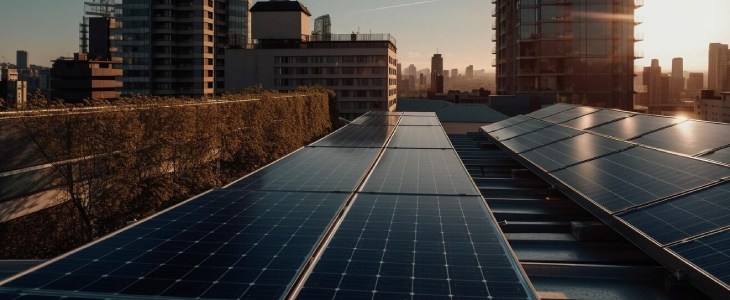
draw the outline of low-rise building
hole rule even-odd
[[[4,106],[7,108],[20,109],[25,107],[27,102],[27,81],[19,80],[18,70],[6,67],[0,69],[0,99],[3,100],[0,106]]]
[[[261,1],[252,6],[252,33],[255,43],[239,48],[226,49],[225,84],[227,91],[239,91],[251,86],[259,85],[266,89],[285,90],[293,90],[300,86],[310,86],[319,85],[336,91],[338,100],[338,108],[342,117],[352,119],[369,111],[393,111],[396,105],[397,93],[397,51],[395,38],[388,34],[343,34],[311,35],[309,27],[311,14],[306,7],[297,1]]]
[[[104,99],[108,100],[120,98],[121,90],[123,84],[119,79],[123,73],[123,70],[114,68],[114,65],[121,63],[120,59],[104,60],[99,60],[91,59],[84,53],[76,53],[73,58],[61,58],[55,61],[51,70],[51,79],[52,97],[62,99],[68,102],[80,102],[87,99],[92,100],[99,100]]]
[[[722,92],[719,97],[714,95],[714,90],[703,90],[700,99],[697,104],[698,108],[697,108],[699,117],[704,120],[709,121],[726,123],[730,123],[730,92]]]

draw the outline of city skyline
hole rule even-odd
[[[348,33],[356,31],[363,33],[391,33],[398,39],[399,61],[407,65],[414,64],[420,68],[430,66],[430,57],[437,52],[443,54],[446,69],[457,68],[462,71],[467,65],[493,72],[491,50],[494,46],[491,29],[493,4],[489,1],[473,0],[460,0],[457,6],[455,0],[440,0],[422,1],[412,0],[390,1],[382,0],[356,1],[303,0],[314,16],[331,14],[333,33]],[[649,65],[651,59],[659,59],[661,65],[669,65],[673,57],[684,57],[686,71],[707,72],[707,47],[711,42],[730,43],[730,30],[724,30],[722,15],[730,11],[730,2],[721,0],[706,0],[702,6],[692,5],[680,0],[645,0],[644,7],[637,10],[637,19],[643,22],[636,30],[645,40],[637,44],[637,48],[645,57],[635,62],[636,69]],[[83,14],[83,0],[55,1],[51,0],[23,1],[0,0],[4,8],[0,13],[0,33],[6,40],[0,46],[0,53],[8,63],[15,63],[16,50],[28,50],[30,64],[49,66],[52,60],[61,56],[71,56],[78,51],[78,25]],[[681,22],[677,20],[692,20],[692,22]]]

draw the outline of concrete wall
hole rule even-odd
[[[263,11],[252,13],[252,33],[253,39],[301,39],[302,36],[311,34],[310,27],[310,17],[304,13],[299,11],[283,12],[272,12]]]

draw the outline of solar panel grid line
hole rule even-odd
[[[677,241],[661,245],[664,248],[668,248],[672,247],[689,242],[707,237],[712,235],[730,230],[730,225],[722,227],[721,227],[698,234],[691,237],[682,239]]]
[[[628,116],[621,118],[605,122],[591,126],[581,130],[591,130],[591,129],[607,125],[613,123],[621,121],[634,116],[635,115],[628,115]]]
[[[570,139],[580,135],[585,134],[585,132],[579,130],[575,130],[575,133],[571,134],[567,134],[560,138],[553,140],[551,140],[546,143],[542,143],[537,146],[533,146],[532,148],[522,149],[518,152],[514,152],[517,154],[520,154],[544,147]],[[526,137],[528,135],[536,134],[540,134],[546,131],[551,131],[553,127],[552,126],[536,130],[536,131],[528,133],[524,135],[502,141],[502,142],[507,141],[518,139],[522,137]],[[560,126],[560,128],[571,128],[560,124],[557,124],[553,126]]]
[[[525,122],[489,133],[489,135],[495,137],[499,141],[504,141],[520,137],[551,126],[555,124],[539,120],[530,120]],[[507,136],[500,136],[496,133],[506,129],[513,131],[512,133],[508,132]],[[515,127],[526,128],[526,131],[522,132],[514,132]],[[539,123],[545,123],[543,124],[538,124]],[[530,123],[530,125],[527,124]]]
[[[578,108],[578,106],[571,105],[558,103],[551,106],[549,106],[529,114],[526,116],[536,119],[543,119],[572,110]]]
[[[488,134],[492,132],[504,129],[521,124],[530,120],[535,120],[535,119],[523,115],[519,115],[509,119],[494,123],[480,128],[481,131]],[[502,123],[508,124],[505,126],[500,127],[497,125],[502,125]]]
[[[659,205],[666,202],[674,200],[681,197],[701,192],[707,189],[721,185],[724,183],[728,182],[728,177],[712,182],[690,189],[684,190],[681,192],[661,198],[639,205],[620,210],[612,213],[612,215],[619,216],[623,215],[630,212],[643,209],[654,206]]]
[[[721,299],[727,299],[730,294],[730,228],[707,236],[665,248],[670,253],[690,266],[696,271],[713,281],[722,288],[712,285],[712,291],[708,291],[714,298]]]
[[[361,190],[372,174],[373,171],[383,156],[387,146],[393,138],[401,119],[400,117],[396,126],[396,130],[391,131],[388,138],[375,159],[357,185],[353,190],[353,193],[349,196],[347,201],[337,215],[333,220],[333,225],[328,227],[322,240],[315,248],[313,253],[294,281],[290,289],[288,290],[284,299],[294,300],[300,292],[304,284],[311,273],[314,267],[321,257],[335,234],[338,230],[350,209],[356,196],[356,192]]]
[[[632,141],[641,138],[650,134],[658,132],[681,124],[688,121],[689,120],[685,120],[680,122],[667,125],[660,128],[655,129],[630,138],[627,138],[626,141]]]
[[[596,160],[597,160],[616,154],[630,150],[641,146],[637,145],[633,145],[626,148],[615,150],[611,152],[607,153],[588,159],[573,163],[547,172],[548,173],[554,173],[560,171],[579,165]]]
[[[195,200],[214,190],[211,189],[179,203],[152,215],[120,229],[94,241],[72,250],[62,255],[52,259],[46,262],[2,280],[0,280],[0,288],[4,288],[4,285],[14,280],[52,264],[74,254],[82,251],[95,245],[113,237],[118,234],[123,232],[136,226],[177,208]]]
[[[718,147],[711,149],[706,150],[698,153],[692,156],[695,157],[702,158],[702,157],[710,155],[722,150],[724,150],[730,148],[730,144],[727,145]]]
[[[558,114],[548,117],[541,119],[544,121],[549,122],[555,124],[560,124],[572,121],[586,116],[594,114],[601,111],[602,110],[597,110],[583,115],[573,116],[571,117],[573,118],[563,119],[562,119],[558,121],[549,121],[548,119],[554,116],[557,116]],[[573,110],[577,110],[579,108],[577,108]],[[559,113],[561,114],[565,113],[563,112],[564,113]]]
[[[293,155],[297,152],[302,150],[306,148],[307,147],[302,147],[290,153],[285,155],[278,159],[269,163],[254,171],[238,179],[223,186],[221,189],[225,189],[229,188],[233,186],[237,183],[244,180],[258,172],[267,168]],[[322,139],[326,138],[327,137],[323,137]]]

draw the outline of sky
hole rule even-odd
[[[469,65],[492,72],[491,62],[493,58],[491,51],[493,47],[491,26],[493,5],[490,0],[300,0],[310,9],[314,17],[330,13],[334,33],[349,33],[356,31],[363,33],[391,33],[397,38],[399,61],[405,65],[414,64],[420,69],[430,67],[430,57],[437,52],[443,54],[445,69],[458,68],[462,70]],[[730,24],[727,19],[730,14],[730,0],[644,0],[645,6],[637,10],[637,15],[644,22],[635,29],[644,36],[644,41],[637,43],[637,49],[643,52],[645,58],[636,62],[637,69],[648,64],[650,59],[657,58],[668,71],[673,57],[684,57],[686,70],[704,72],[707,68],[708,44],[712,42],[730,43]],[[78,51],[78,29],[83,11],[83,0],[0,0],[0,56],[0,61],[15,63],[15,53],[19,48],[29,51],[30,63],[49,66],[51,60],[60,56],[69,56]]]

